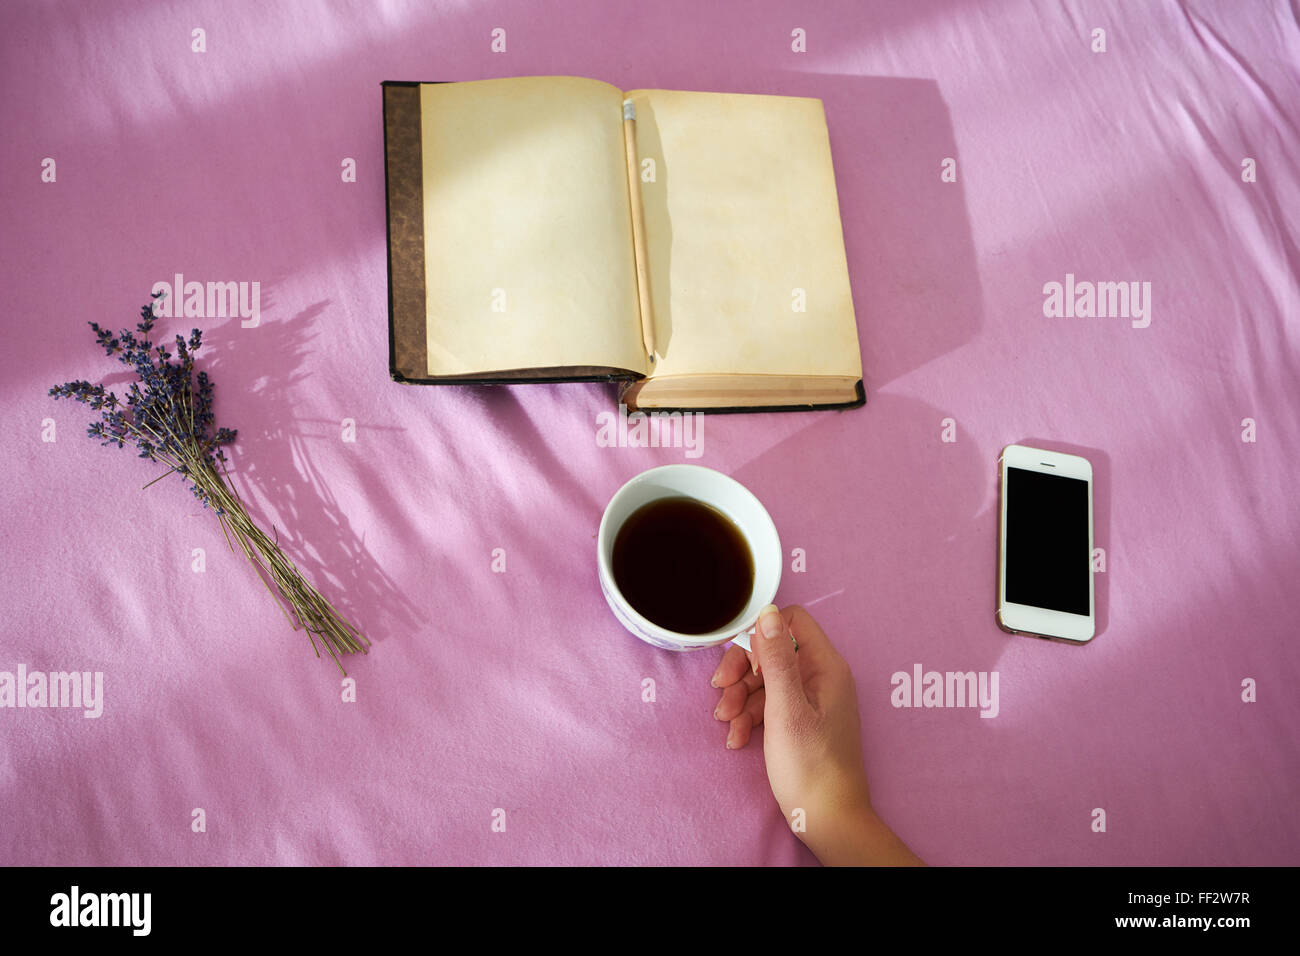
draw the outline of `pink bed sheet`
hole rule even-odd
[[[1300,864],[1300,645],[1295,477],[1300,437],[1299,27],[1288,3],[745,3],[529,3],[5,5],[2,22],[5,337],[0,388],[4,490],[0,670],[101,672],[103,712],[0,707],[0,864],[811,864],[768,791],[760,743],[728,753],[709,682],[719,651],[674,655],[636,642],[608,613],[596,580],[593,536],[608,496],[642,468],[687,459],[735,475],[767,504],[788,552],[802,548],[807,570],[784,574],[779,603],[805,603],[850,661],[858,683],[867,767],[878,810],[926,861],[941,864]],[[868,405],[845,412],[708,417],[699,459],[678,448],[600,447],[597,416],[616,406],[612,386],[405,388],[387,378],[384,186],[379,82],[561,73],[597,77],[622,86],[815,95],[826,105],[864,360]],[[345,703],[339,673],[289,627],[214,522],[173,478],[141,491],[156,469],[84,438],[87,409],[45,397],[56,381],[124,377],[94,346],[86,321],[131,325],[154,281],[258,281],[261,319],[171,320],[165,331],[205,327],[219,423],[240,429],[232,454],[239,487],[312,579],[374,640],[370,655],[348,661],[357,701]],[[1006,635],[994,626],[996,456],[1010,441],[1086,453],[1096,467],[1099,635],[1083,649]],[[999,709],[892,707],[891,674],[915,668],[998,673]],[[1150,282],[1149,319],[1045,316],[1044,284],[1073,280]],[[495,27],[506,29],[506,52],[489,49]]]

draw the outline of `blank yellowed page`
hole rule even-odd
[[[709,374],[834,375],[861,378],[861,361],[827,130],[822,102],[810,98],[635,89],[624,95],[634,101],[652,307],[658,360],[652,376]],[[654,159],[654,182],[646,182],[646,158]]]
[[[609,366],[643,372],[647,365],[640,329],[622,119],[622,92],[607,83],[575,77],[529,77],[421,85],[428,370],[434,376],[544,367]]]

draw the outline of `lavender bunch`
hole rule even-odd
[[[174,354],[163,344],[154,345],[149,338],[156,318],[154,306],[163,293],[154,293],[154,301],[143,307],[135,331],[123,330],[115,335],[95,322],[89,322],[99,344],[135,372],[139,380],[128,384],[125,403],[103,386],[79,380],[52,387],[48,394],[56,399],[69,397],[102,413],[86,430],[101,445],[138,448],[138,456],[167,466],[168,470],[146,484],[144,488],[174,472],[189,480],[194,497],[215,513],[232,552],[236,541],[295,630],[304,628],[319,658],[318,637],[345,675],[338,654],[365,652],[370,642],[337,612],[301,574],[273,540],[253,522],[229,479],[223,447],[234,442],[237,431],[213,426],[213,383],[205,371],[194,373],[194,353],[201,348],[201,330],[193,329],[188,340],[177,334]],[[291,618],[280,597],[293,609]]]

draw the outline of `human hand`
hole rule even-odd
[[[800,809],[805,829],[796,833],[824,863],[916,863],[920,862],[873,812],[862,755],[856,689],[850,668],[809,613],[798,605],[779,611],[771,604],[762,611],[748,654],[735,644],[727,650],[711,682],[723,692],[714,717],[730,722],[727,747],[734,750],[746,746],[754,726],[762,725],[765,762],[772,792],[788,822]]]

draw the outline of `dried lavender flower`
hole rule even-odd
[[[367,651],[370,642],[319,594],[283,553],[278,544],[252,521],[237,493],[228,485],[224,447],[235,442],[237,430],[215,426],[212,380],[203,369],[194,374],[194,355],[202,346],[201,330],[194,328],[189,337],[175,336],[175,354],[148,339],[156,320],[155,305],[166,292],[158,292],[142,310],[135,330],[120,330],[116,335],[95,322],[89,323],[99,345],[135,372],[139,380],[128,383],[125,403],[104,387],[81,379],[49,388],[52,398],[70,398],[100,412],[100,419],[88,426],[87,435],[103,444],[123,448],[131,444],[142,457],[169,467],[144,488],[174,471],[189,480],[193,496],[216,514],[231,550],[237,543],[283,611],[282,597],[294,614],[284,611],[294,629],[304,628],[319,658],[318,636],[345,675],[339,655]]]

